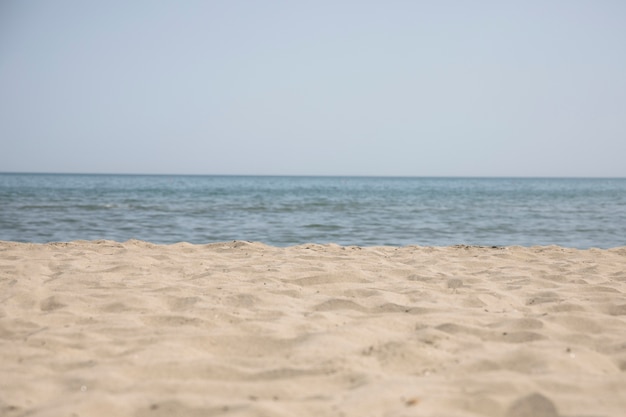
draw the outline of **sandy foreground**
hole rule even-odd
[[[44,245],[0,242],[0,416],[366,416],[625,416],[626,411],[626,248],[603,250],[576,250],[557,247],[508,248],[348,247],[312,244],[280,249],[257,243],[235,242],[204,245],[155,245],[143,242],[82,241]]]

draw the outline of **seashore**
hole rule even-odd
[[[43,244],[0,242],[0,416],[211,416],[489,416],[500,417],[549,416],[621,416],[626,406],[626,248],[577,250],[555,246],[541,247],[344,247],[332,244],[311,244],[282,248],[240,241],[199,245],[186,244],[157,245],[140,241],[79,241]]]

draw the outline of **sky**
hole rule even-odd
[[[3,0],[0,4],[0,172],[284,175],[481,176],[626,177],[626,0],[422,1],[315,0],[283,1],[206,0],[166,1]]]

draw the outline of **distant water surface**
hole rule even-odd
[[[0,174],[0,240],[35,242],[108,239],[119,241],[137,239],[158,243],[192,242],[201,243],[235,240],[257,241],[278,246],[331,242],[343,245],[418,245],[439,246],[460,244],[479,245],[557,245],[580,248],[626,246],[626,179],[395,178],[383,177],[280,177],[206,176],[77,175],[45,174]]]

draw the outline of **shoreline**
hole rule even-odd
[[[0,414],[9,416],[104,415],[158,416],[163,415],[322,416],[349,415],[495,416],[518,417],[546,412],[550,416],[619,416],[626,407],[623,391],[626,381],[626,246],[608,249],[579,249],[556,246],[524,246],[486,247],[462,245],[443,247],[409,246],[341,246],[334,244],[305,244],[283,248],[245,241],[161,245],[135,240],[123,242],[102,240],[43,243],[0,242]]]
[[[388,249],[506,249],[531,249],[535,250],[542,249],[558,249],[578,251],[610,251],[626,249],[626,245],[610,247],[585,247],[585,248],[566,246],[556,244],[516,245],[466,244],[462,243],[447,245],[423,245],[419,244],[397,245],[347,245],[330,242],[319,243],[315,242],[308,242],[285,246],[272,245],[261,241],[237,240],[214,241],[203,243],[194,243],[186,241],[180,241],[172,243],[157,243],[145,240],[131,238],[123,241],[108,239],[80,239],[65,241],[54,241],[44,242],[0,240],[0,245],[37,245],[44,246],[48,245],[55,246],[90,245],[132,245],[150,247],[173,247],[180,246],[203,247],[208,248],[218,246],[229,246],[254,245],[277,249],[292,249],[306,247],[348,248],[371,249],[379,248]]]

